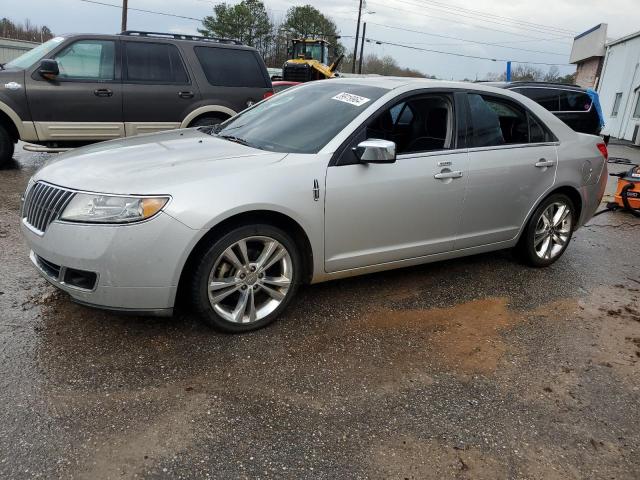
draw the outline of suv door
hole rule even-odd
[[[200,98],[199,90],[191,80],[179,49],[174,43],[160,41],[124,40],[123,45],[123,107],[126,136],[178,128],[183,120],[195,107]]]
[[[118,42],[114,40],[80,38],[63,45],[49,58],[57,60],[60,74],[52,80],[45,79],[37,72],[39,64],[36,64],[26,79],[28,103],[40,141],[92,141],[116,138],[124,135],[123,125]]]
[[[554,184],[557,165],[556,145],[551,135],[539,120],[519,104],[502,97],[472,93],[467,94],[472,131],[469,152],[468,182],[460,234],[455,243],[455,250],[511,240],[517,236],[530,211],[538,201]]]
[[[467,153],[463,146],[464,137],[458,138],[457,132],[463,130],[460,125],[457,104],[450,93],[411,96],[381,110],[355,136],[344,148],[336,163],[327,169],[325,209],[325,271],[333,272],[445,252],[452,249],[455,235],[459,229],[466,179],[463,175],[466,169]],[[368,137],[394,141],[397,146],[397,161],[389,164],[360,164],[351,149]]]

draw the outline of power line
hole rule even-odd
[[[420,0],[419,3],[429,5],[433,8],[440,9],[445,11],[450,10],[465,12],[479,16],[491,18],[491,19],[496,18],[509,22],[521,25],[567,34],[574,35],[578,32],[572,30],[554,26],[521,20],[512,17],[496,15],[492,13],[489,13],[478,10],[470,9],[455,5],[450,5],[432,0]]]
[[[440,10],[440,12],[458,17],[463,16],[461,17],[469,18],[483,22],[492,23],[513,28],[523,29],[539,33],[550,34],[559,34],[566,33],[567,38],[572,38],[576,33],[553,31],[548,31],[551,29],[544,27],[545,28],[535,27],[530,27],[522,25],[513,25],[495,20],[478,18],[478,13],[468,14],[457,12],[449,12]],[[411,2],[407,0],[396,0],[396,1],[415,7],[426,8],[425,4]]]
[[[405,44],[400,44],[392,42],[370,38],[366,38],[367,42],[375,42],[376,44],[393,46],[431,53],[435,53],[460,57],[485,60],[497,62],[504,62],[511,61],[512,63],[537,65],[556,66],[569,66],[572,64],[540,62],[532,61],[526,61],[507,59],[481,56],[436,50],[432,49],[427,49]],[[340,37],[353,38],[353,36],[347,35],[343,35]]]
[[[490,46],[496,46],[502,48],[506,48],[518,50],[535,53],[540,53],[561,56],[567,56],[567,53],[559,53],[546,51],[542,51],[509,46],[496,43],[479,41],[444,35],[426,32],[399,27],[375,23],[368,21],[369,24],[391,29],[400,30],[424,35],[456,40],[471,43]]]
[[[529,38],[535,40],[549,40],[544,38],[534,36],[518,32],[504,30],[462,21],[458,19],[454,19],[418,12],[414,10],[403,9],[398,7],[392,7],[387,4],[378,2],[374,0],[370,0],[370,3],[380,7],[393,9],[395,11],[405,12],[414,15],[437,19],[457,24],[469,25],[477,28],[504,33],[521,37]],[[511,28],[518,28],[515,26],[505,25]],[[549,32],[544,32],[536,31],[539,33],[549,34]],[[478,21],[488,21],[484,20],[478,19]],[[569,36],[563,37],[561,38],[570,38]]]
[[[142,9],[129,7],[128,10],[130,11],[134,11],[153,14],[178,18],[196,21],[200,23],[202,22],[202,18],[197,18],[180,15],[163,12]],[[114,7],[120,9],[122,8],[122,6],[98,1],[94,0],[79,0],[86,3],[101,5],[104,6]]]

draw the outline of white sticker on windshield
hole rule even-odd
[[[344,92],[342,92],[332,97],[332,99],[347,103],[356,106],[361,106],[370,101],[370,99],[368,98]]]

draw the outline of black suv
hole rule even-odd
[[[511,82],[491,83],[492,85],[514,91],[530,98],[535,101],[558,117],[574,130],[578,132],[596,135],[600,134],[601,126],[598,112],[591,98],[583,88],[574,85],[539,82],[518,82]]]
[[[221,122],[272,93],[272,86],[265,64],[256,50],[233,40],[215,38],[132,31],[115,35],[81,34],[55,37],[0,68],[0,163],[11,158],[17,140],[39,145],[26,145],[26,150],[55,151],[103,140],[176,128],[209,125]]]

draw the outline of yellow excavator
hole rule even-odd
[[[282,81],[303,82],[332,78],[336,76],[336,71],[345,55],[340,55],[332,64],[328,65],[329,51],[330,44],[327,41],[318,39],[294,39],[289,50],[289,59],[284,63],[282,77]]]

